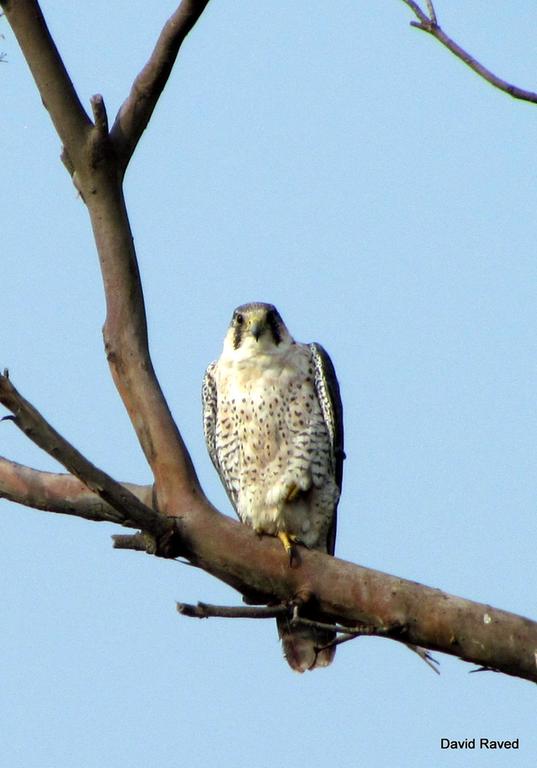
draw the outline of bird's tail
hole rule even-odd
[[[333,660],[335,653],[335,646],[328,648],[322,648],[335,639],[334,633],[306,626],[291,626],[288,617],[277,618],[278,633],[282,643],[284,656],[292,669],[301,673],[307,670],[328,666]]]

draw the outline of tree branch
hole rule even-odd
[[[120,534],[116,534],[112,536],[113,546],[116,549],[130,550],[143,552],[147,554],[156,554],[156,544],[155,540],[142,532],[130,535]]]
[[[125,170],[139,140],[151,117],[154,109],[170,75],[181,45],[208,4],[208,0],[184,0],[164,26],[149,60],[134,81],[130,94],[121,107],[111,130],[111,136],[120,165]]]
[[[174,421],[155,374],[149,351],[145,310],[139,271],[121,187],[102,177],[97,182],[94,196],[87,202],[100,260],[106,298],[107,314],[103,330],[106,353],[113,378],[128,413],[154,477],[159,511],[173,516],[172,500],[201,493],[195,471],[185,445]]]
[[[108,312],[104,330],[105,346],[112,374],[155,478],[155,510],[88,461],[65,440],[18,394],[6,376],[0,378],[0,401],[13,412],[15,424],[112,508],[122,525],[141,528],[159,539],[158,554],[181,555],[257,602],[301,603],[301,619],[353,627],[360,625],[397,628],[399,641],[452,654],[475,664],[537,682],[537,622],[467,600],[299,547],[300,567],[291,568],[280,544],[270,536],[261,539],[248,527],[219,514],[204,497],[190,459],[155,376],[149,354],[146,319],[140,278],[121,186],[125,166],[154,107],[180,43],[206,4],[185,0],[178,11],[191,9],[190,21],[176,19],[177,27],[166,29],[146,70],[121,111],[112,140],[109,135],[103,98],[95,96],[92,102],[95,125],[91,124],[80,105],[35,0],[0,0],[14,29],[60,137],[67,148],[69,168],[89,210],[100,259]],[[425,24],[412,0],[405,0],[417,15],[421,26],[455,52],[459,49],[428,16]],[[12,486],[25,474],[10,469]],[[19,493],[19,500],[29,504],[36,497],[35,487],[24,500]],[[135,536],[128,544],[145,545],[145,537]]]
[[[0,457],[0,498],[37,509],[51,512],[71,515],[92,521],[117,523],[122,524],[123,516],[80,481],[72,475],[39,471]],[[121,484],[137,497],[145,506],[152,507],[152,487],[127,483]]]
[[[413,0],[402,0],[413,12],[418,19],[417,23],[413,21],[411,25],[431,35],[480,76],[496,88],[508,94],[514,98],[532,103],[537,103],[537,93],[520,88],[500,78],[479,62],[444,32],[437,22],[437,17],[432,1],[427,0],[428,14]]]
[[[244,595],[256,597],[257,602],[300,603],[300,619],[340,625],[354,631],[363,625],[376,627],[385,634],[404,643],[444,652],[482,666],[537,682],[537,622],[444,593],[437,590],[347,562],[322,553],[299,547],[300,566],[290,569],[287,557],[278,541],[272,537],[259,538],[250,528],[219,514],[204,498],[198,498],[190,505],[178,502],[183,511],[180,521],[167,519],[143,504],[125,488],[94,466],[47,424],[43,418],[15,389],[6,376],[0,376],[0,402],[12,411],[15,423],[32,439],[118,512],[121,524],[133,527],[138,526],[160,539],[159,553],[170,557],[181,554],[194,564],[234,587]]]
[[[427,587],[334,558],[319,552],[300,550],[301,563],[299,568],[289,568],[279,544],[266,536],[260,542],[252,531],[220,516],[212,520],[206,536],[202,532],[200,513],[187,524],[190,551],[187,556],[209,572],[245,592],[245,586],[285,603],[300,597],[310,612],[301,615],[350,627],[363,624],[384,627],[400,627],[397,639],[407,644],[444,652],[474,663],[537,682],[537,623],[483,604],[475,603]]]
[[[0,4],[24,54],[38,88],[44,105],[49,113],[55,128],[64,146],[74,162],[82,153],[92,125],[90,120],[83,108],[49,31],[38,3],[33,0],[0,0]]]
[[[169,530],[169,521],[146,505],[126,487],[118,483],[101,470],[97,468],[50,426],[38,411],[17,392],[6,372],[0,378],[0,401],[13,415],[11,419],[33,442],[62,464],[91,491],[104,501],[109,506],[104,512],[106,520],[130,527],[139,527],[157,536],[161,536]],[[68,512],[68,505],[61,511]],[[25,473],[18,472],[19,478]],[[12,477],[18,473],[12,471]]]
[[[289,607],[285,605],[267,606],[218,606],[199,602],[195,605],[186,603],[177,603],[177,611],[182,615],[201,619],[210,617],[229,618],[268,619],[272,619],[289,613]]]
[[[126,157],[136,144],[137,138],[150,115],[171,68],[173,53],[207,4],[198,0],[184,0],[158,44],[148,69],[142,79],[152,93],[145,106],[135,118],[137,97],[133,96],[124,116],[129,129],[117,130],[115,136],[123,135],[130,149],[124,147],[122,160],[118,159],[114,143],[107,132],[106,113],[102,97],[96,96],[92,101],[96,125],[82,118],[80,105],[55,46],[49,34],[36,0],[0,0],[16,32],[23,53],[34,75],[43,100],[47,103],[55,126],[66,147],[68,157],[64,159],[88,208],[99,256],[105,291],[107,311],[103,332],[107,356],[113,378],[154,476],[157,507],[164,515],[181,515],[178,502],[188,505],[194,497],[203,496],[188,452],[170,412],[154,371],[149,351],[145,310],[139,271],[121,185]]]
[[[197,605],[181,603],[177,603],[177,609],[179,613],[185,616],[197,618],[209,618],[214,617],[231,618],[266,619],[288,614],[290,625],[303,625],[340,635],[317,650],[323,650],[344,643],[362,636],[378,636],[397,640],[402,628],[399,624],[394,627],[383,627],[363,624],[355,627],[344,626],[337,624],[329,624],[301,616],[296,606],[283,605],[256,607],[232,606],[221,606],[198,602]],[[426,649],[406,643],[407,647],[421,658],[435,673],[440,674],[438,667],[439,662],[431,656]]]

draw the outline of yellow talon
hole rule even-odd
[[[293,562],[293,558],[295,554],[295,549],[294,544],[298,542],[298,538],[296,535],[283,531],[279,531],[277,536],[284,547],[286,551],[289,556],[289,560],[291,567]]]
[[[294,484],[296,483],[291,483],[291,484],[287,493],[286,497],[286,501],[291,502],[295,500],[299,494],[300,494],[301,490],[298,485]]]
[[[292,551],[293,546],[289,535],[285,531],[280,531],[277,535],[285,549],[288,553]]]

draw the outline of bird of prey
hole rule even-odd
[[[336,512],[342,484],[343,446],[342,408],[338,384],[330,358],[319,344],[295,343],[275,306],[264,303],[249,303],[238,307],[233,314],[220,358],[208,366],[203,383],[203,409],[205,438],[210,455],[239,519],[259,533],[277,536],[292,558],[294,543],[333,554],[336,530]],[[290,626],[288,619],[278,619],[278,629],[286,659],[294,670],[301,672],[330,664],[336,648],[322,648],[334,639],[331,633],[307,626]]]

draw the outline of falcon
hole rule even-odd
[[[248,303],[240,306],[234,311],[219,359],[208,366],[203,383],[203,410],[205,438],[209,453],[239,519],[259,533],[278,537],[289,554],[292,563],[295,543],[333,555],[336,531],[336,512],[342,486],[343,444],[342,407],[338,384],[330,357],[318,343],[302,344],[293,340],[276,307],[265,303]],[[299,672],[329,665],[334,657],[335,647],[323,648],[334,639],[332,634],[312,627],[292,626],[283,618],[278,620],[278,630],[286,659],[291,667]]]

